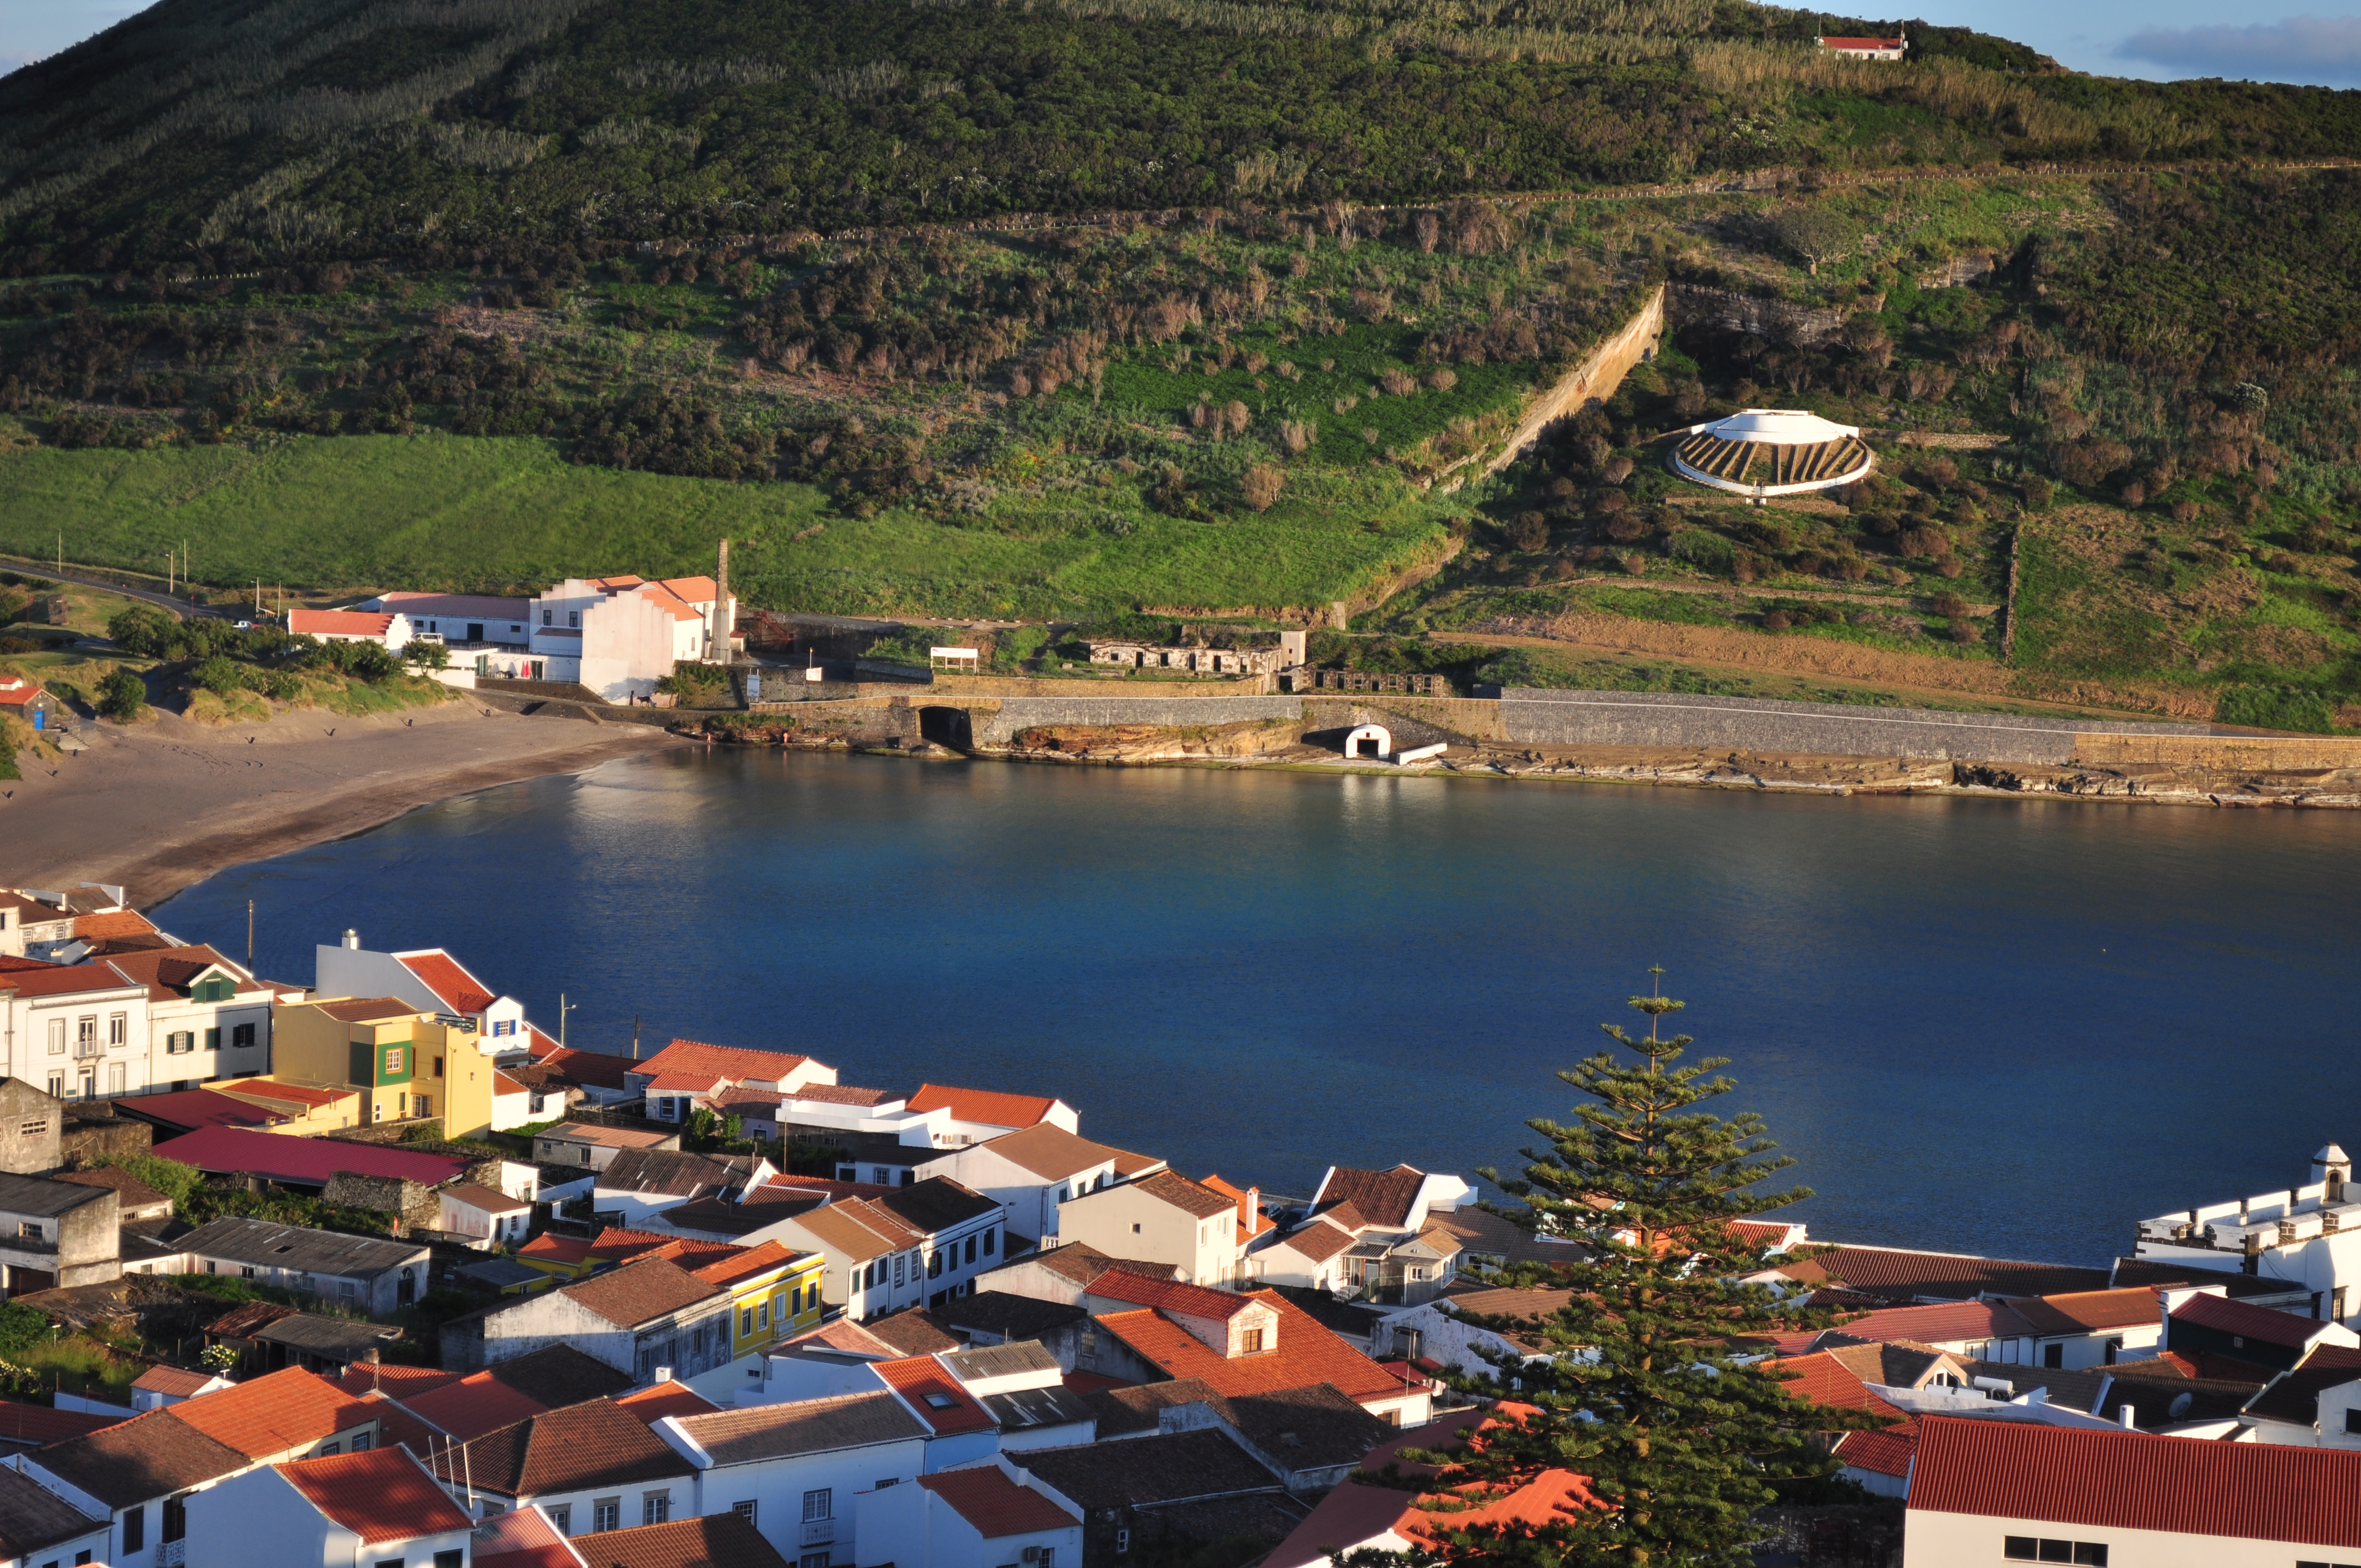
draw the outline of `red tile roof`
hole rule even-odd
[[[2049,1335],[2079,1333],[2119,1328],[2158,1324],[2161,1304],[2155,1289],[2137,1287],[2008,1299],[2006,1303],[2039,1334]]]
[[[1395,1229],[1408,1225],[1410,1213],[1424,1180],[1424,1173],[1404,1163],[1386,1171],[1377,1171],[1338,1167],[1331,1170],[1314,1199],[1322,1209],[1340,1201],[1351,1202],[1372,1226]]]
[[[1405,1390],[1403,1383],[1275,1292],[1263,1289],[1247,1297],[1274,1308],[1279,1319],[1274,1349],[1233,1359],[1221,1355],[1170,1320],[1146,1310],[1104,1315],[1094,1320],[1143,1358],[1172,1378],[1198,1377],[1226,1397],[1288,1390],[1328,1382],[1358,1402],[1398,1396]]]
[[[116,1424],[120,1417],[40,1407],[12,1400],[0,1400],[0,1442],[38,1445],[68,1439]]]
[[[793,1249],[775,1240],[769,1240],[751,1248],[733,1248],[734,1255],[719,1256],[709,1262],[692,1265],[691,1272],[710,1284],[729,1288],[765,1273],[788,1266],[800,1257],[818,1256]]]
[[[559,1288],[562,1294],[620,1327],[632,1327],[721,1294],[720,1290],[662,1257],[647,1257],[606,1274]]]
[[[292,608],[288,612],[288,631],[295,635],[384,637],[391,627],[393,614],[343,610],[326,610]]]
[[[146,987],[106,962],[97,962],[8,971],[0,980],[0,992],[12,992],[24,997],[62,995]]]
[[[214,1441],[258,1461],[314,1444],[344,1430],[368,1422],[375,1414],[336,1383],[300,1368],[291,1367],[170,1408],[169,1414]]]
[[[2361,1547],[2361,1453],[2253,1442],[2235,1443],[1962,1418],[1924,1418],[1908,1505],[1911,1513],[1948,1513],[2056,1524],[2349,1548]]]
[[[469,1557],[474,1568],[581,1568],[584,1561],[538,1508],[508,1509],[477,1526]]]
[[[687,1387],[675,1381],[668,1381],[636,1392],[619,1397],[612,1402],[642,1422],[651,1426],[667,1417],[708,1414],[719,1411],[720,1408]]]
[[[135,1389],[182,1398],[194,1397],[215,1378],[213,1373],[189,1371],[167,1365],[156,1365],[144,1372],[132,1385]]]
[[[1481,1527],[1538,1527],[1564,1523],[1569,1515],[1597,1504],[1587,1478],[1563,1470],[1551,1469],[1513,1488],[1481,1486],[1452,1488],[1447,1494],[1456,1505],[1446,1514],[1416,1508],[1396,1527],[1397,1532],[1419,1547],[1440,1552],[1449,1545],[1446,1532]]]
[[[357,1534],[365,1546],[469,1530],[472,1523],[412,1455],[397,1447],[286,1463],[276,1466],[276,1471],[334,1522]]]
[[[903,1359],[873,1363],[871,1367],[899,1395],[909,1408],[939,1435],[993,1429],[996,1424],[989,1413],[931,1356],[913,1356]]]
[[[1908,1341],[1927,1344],[1967,1343],[2031,1335],[2034,1330],[2010,1308],[1999,1303],[1966,1301],[1877,1310],[1843,1324],[1839,1332],[1854,1338],[1884,1342]],[[1782,1351],[1792,1352],[1807,1348],[1817,1333],[1773,1335],[1774,1342]]]
[[[1906,1420],[1888,1428],[1843,1433],[1832,1450],[1844,1465],[1894,1477],[1908,1477],[1917,1446],[1919,1429],[1916,1420]]]
[[[1793,1398],[1832,1408],[1863,1410],[1901,1420],[1905,1413],[1872,1392],[1862,1379],[1830,1354],[1822,1353],[1773,1360],[1765,1365],[1768,1372],[1794,1375],[1782,1384],[1786,1393]]]
[[[627,1090],[626,1075],[642,1066],[632,1058],[557,1046],[534,1031],[535,1045],[548,1045],[548,1050],[534,1049],[534,1058],[540,1064],[560,1073],[576,1084],[620,1091]]]
[[[1817,1285],[1835,1280],[1869,1294],[1908,1302],[1921,1297],[1935,1299],[1974,1299],[1986,1291],[2027,1296],[2103,1289],[2110,1284],[2107,1269],[1842,1244],[1778,1266],[1776,1272],[1805,1284]]]
[[[152,1152],[159,1157],[212,1172],[241,1172],[302,1185],[323,1185],[338,1171],[414,1180],[432,1188],[465,1171],[468,1162],[458,1157],[321,1138],[299,1137],[227,1127],[208,1127],[158,1145]]]
[[[404,1408],[443,1432],[466,1442],[548,1409],[544,1403],[504,1384],[488,1371],[476,1373],[450,1384],[420,1392],[393,1391]]]
[[[2172,1321],[2189,1322],[2273,1345],[2290,1348],[2301,1348],[2335,1324],[2209,1295],[2191,1296],[2171,1313]]]
[[[631,1070],[652,1077],[671,1073],[708,1074],[737,1083],[747,1081],[780,1082],[810,1058],[799,1054],[721,1046],[675,1037],[664,1050],[634,1066]]]
[[[1225,1321],[1250,1307],[1256,1299],[1235,1292],[1163,1279],[1122,1269],[1109,1269],[1084,1288],[1091,1295],[1179,1313]]]
[[[895,1189],[890,1184],[847,1181],[784,1173],[774,1176],[747,1198],[748,1201],[761,1201],[763,1194],[776,1192],[822,1196],[832,1201],[851,1198],[873,1198],[890,1195]]]
[[[719,1074],[674,1070],[661,1073],[653,1078],[646,1086],[649,1091],[660,1094],[709,1094],[730,1080]]]
[[[1051,1098],[973,1090],[923,1082],[908,1102],[908,1109],[916,1113],[945,1108],[958,1121],[1016,1129],[1032,1126],[1047,1119],[1057,1102]]]
[[[787,1568],[787,1563],[752,1525],[733,1511],[578,1537],[576,1542],[593,1568]]]
[[[498,998],[441,948],[396,955],[399,961],[419,978],[455,1014],[482,1014]]]
[[[1164,1170],[1131,1184],[1137,1190],[1148,1193],[1198,1219],[1209,1219],[1233,1211],[1232,1200],[1173,1171]]]
[[[348,1365],[337,1386],[356,1397],[377,1391],[400,1399],[457,1382],[462,1375],[440,1369],[388,1363],[356,1362]]]
[[[986,1540],[1078,1527],[1082,1522],[1039,1492],[1017,1485],[995,1465],[919,1476],[917,1483],[942,1498]]]
[[[595,1243],[589,1239],[564,1236],[546,1232],[517,1249],[517,1257],[568,1266],[577,1266],[590,1257]]]
[[[93,941],[155,934],[158,928],[145,916],[132,910],[114,910],[78,916],[75,922],[74,934],[77,938]]]
[[[1200,1183],[1210,1190],[1234,1200],[1238,1210],[1240,1240],[1248,1241],[1276,1228],[1275,1223],[1260,1212],[1250,1200],[1250,1194],[1224,1180],[1216,1174],[1209,1174]]]

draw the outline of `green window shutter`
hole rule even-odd
[[[368,1043],[357,1041],[349,1045],[348,1083],[370,1087],[375,1081],[373,1071],[373,1048]]]
[[[204,1032],[204,1048],[210,1051],[218,1049],[221,1042],[221,1031],[219,1027],[209,1027]]]

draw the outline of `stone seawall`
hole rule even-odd
[[[1510,689],[1499,700],[1501,729],[1509,742],[1536,745],[1729,749],[1837,756],[1898,757],[2004,764],[2063,766],[2075,761],[2079,747],[2095,736],[2201,741],[2209,735],[2204,728],[2161,724],[2121,724],[2019,716],[1894,709],[1667,694]]]
[[[980,746],[1006,746],[1020,731],[1041,726],[1149,725],[1171,728],[1210,727],[1252,720],[1301,720],[1304,700],[1293,696],[1166,696],[1062,695],[1036,697],[1004,697],[991,704],[996,709],[987,718],[983,702],[939,705],[972,707],[975,743]]]

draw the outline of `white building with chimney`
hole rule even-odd
[[[2192,1269],[2237,1274],[2279,1282],[2311,1295],[2311,1317],[2349,1325],[2361,1310],[2361,1195],[2351,1187],[2351,1161],[2340,1146],[2331,1142],[2314,1153],[2305,1185],[2165,1214],[2138,1223],[2136,1257]]]

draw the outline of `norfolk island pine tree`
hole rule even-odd
[[[1661,1037],[1659,1021],[1686,1003],[1657,994],[1629,999],[1651,1022],[1644,1039],[1611,1024],[1601,1028],[1637,1061],[1607,1048],[1556,1076],[1584,1095],[1569,1125],[1539,1117],[1526,1124],[1547,1146],[1520,1151],[1527,1162],[1517,1179],[1478,1172],[1527,1206],[1493,1210],[1525,1228],[1582,1242],[1579,1262],[1514,1269],[1503,1281],[1572,1289],[1568,1306],[1544,1321],[1473,1320],[1541,1333],[1556,1354],[1545,1364],[1505,1353],[1488,1357],[1521,1386],[1479,1441],[1437,1451],[1404,1450],[1402,1459],[1441,1466],[1431,1480],[1391,1482],[1477,1499],[1520,1486],[1552,1468],[1586,1475],[1599,1505],[1543,1526],[1451,1528],[1447,1510],[1430,1515],[1437,1548],[1408,1554],[1417,1563],[1745,1568],[1763,1530],[1752,1516],[1781,1498],[1780,1484],[1827,1482],[1839,1467],[1822,1436],[1883,1424],[1876,1417],[1797,1399],[1744,1340],[1836,1324],[1838,1316],[1739,1278],[1763,1269],[1762,1252],[1730,1227],[1810,1196],[1810,1190],[1757,1190],[1764,1180],[1795,1162],[1774,1152],[1756,1113],[1723,1118],[1702,1107],[1736,1087],[1718,1072],[1728,1058],[1681,1063],[1692,1036]],[[1397,1553],[1353,1552],[1345,1568],[1372,1568]],[[1455,1378],[1470,1392],[1499,1393],[1489,1378]]]

